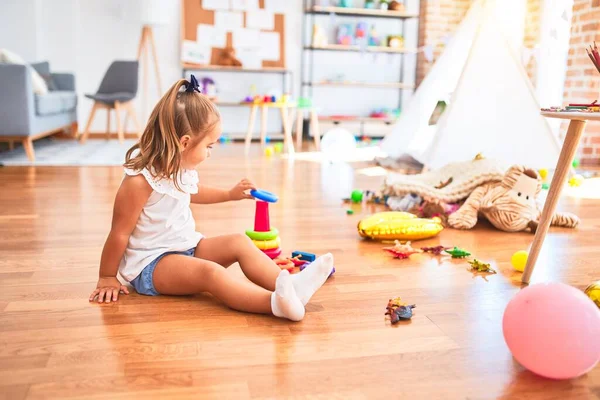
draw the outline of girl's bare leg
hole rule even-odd
[[[225,267],[229,266],[237,261],[245,275],[254,283],[268,290],[274,290],[276,280],[281,270],[273,261],[254,245],[247,236],[240,234],[233,234],[209,238],[205,238],[200,241],[195,252],[196,257],[212,261]],[[305,306],[315,292],[325,283],[333,268],[333,257],[330,253],[320,257],[308,267],[301,272],[292,276],[292,279],[296,293]]]
[[[268,256],[255,246],[247,236],[239,234],[231,234],[209,238],[205,238],[201,240],[196,248],[195,256],[203,259],[212,261],[225,267],[228,267],[234,263],[239,262],[241,268],[248,279],[261,287],[271,291],[275,290],[275,282],[281,270]]]
[[[210,261],[182,255],[167,255],[158,262],[153,275],[153,281],[155,288],[159,293],[167,295],[182,295],[195,294],[201,292],[209,292],[228,306],[236,310],[255,313],[271,314],[299,322],[304,316],[304,307],[296,295],[292,281],[287,271],[282,271],[276,279],[275,292],[271,292],[246,281],[238,279],[230,275],[222,266]]]

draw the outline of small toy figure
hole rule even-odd
[[[495,274],[497,273],[490,265],[489,263],[485,263],[480,261],[476,259],[475,259],[471,261],[468,261],[471,266],[471,270],[475,271],[480,272]]]
[[[455,246],[453,249],[449,250],[446,249],[445,252],[450,255],[454,258],[465,258],[471,255],[471,253],[463,249],[461,249]]]
[[[372,25],[369,34],[369,46],[380,46],[381,44],[381,39],[378,34],[375,28],[375,25]]]
[[[398,48],[399,49],[404,47],[404,40],[403,36],[399,35],[389,35],[387,39],[387,43],[388,47],[394,48]]]
[[[367,37],[367,24],[364,22],[360,22],[358,23],[357,23],[355,31],[355,38],[358,39],[363,39]]]
[[[574,176],[570,178],[568,182],[569,186],[574,187],[579,187],[583,183],[584,179],[581,175],[577,174],[574,175]]]
[[[208,77],[206,77],[201,80],[203,86],[202,93],[211,98],[215,98],[217,94],[217,90],[215,81]]]
[[[398,1],[394,0],[390,2],[388,6],[388,9],[392,11],[404,11],[404,5],[402,1]]]
[[[218,59],[217,60],[216,65],[241,67],[242,63],[235,57],[235,49],[232,47],[227,47],[222,50]]]
[[[375,7],[375,1],[373,0],[365,0],[365,3],[364,8],[369,9],[374,9]]]
[[[430,253],[434,255],[441,255],[442,251],[444,251],[449,248],[444,247],[446,246],[439,245],[438,246],[430,247],[422,247],[421,250],[426,253]]]
[[[401,320],[407,320],[411,319],[413,314],[412,309],[417,307],[415,305],[408,305],[402,302],[401,297],[396,297],[398,298],[390,299],[388,302],[385,315],[389,315],[392,324],[396,324]]]
[[[410,257],[410,255],[417,253],[421,253],[421,250],[415,249],[411,246],[411,242],[409,241],[402,245],[400,241],[396,240],[394,247],[387,247],[382,249],[392,254],[393,254],[395,258],[402,259],[406,259]]]
[[[353,43],[353,38],[351,33],[352,31],[352,26],[349,24],[341,24],[338,26],[337,37],[337,44],[344,45],[352,45]]]
[[[327,45],[327,37],[321,26],[317,24],[313,24],[312,46],[315,47],[322,47]]]

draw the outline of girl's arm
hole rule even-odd
[[[255,189],[255,185],[246,179],[242,179],[239,183],[229,190],[213,187],[201,185],[198,185],[198,193],[191,195],[191,202],[197,204],[212,204],[245,199],[253,199],[251,195],[244,193],[248,190]]]
[[[98,283],[96,290],[90,295],[90,302],[98,295],[98,302],[117,301],[120,289],[128,295],[128,289],[118,281],[117,274],[120,261],[128,244],[129,237],[134,229],[139,216],[152,191],[152,189],[142,175],[126,176],[117,193],[114,206],[112,225],[111,230],[105,243],[101,258]]]

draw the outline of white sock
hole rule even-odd
[[[294,321],[298,321],[302,320],[305,314],[305,309],[295,291],[289,272],[286,270],[282,270],[279,275],[276,281],[276,287],[275,292],[272,293],[271,301],[272,311],[276,317],[285,318]]]
[[[299,273],[291,276],[296,293],[303,305],[306,305],[314,294],[325,282],[333,270],[333,256],[330,252],[324,255],[319,257],[312,263]]]

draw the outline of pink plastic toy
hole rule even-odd
[[[254,231],[259,232],[269,232],[271,228],[270,227],[269,211],[268,206],[269,208],[269,203],[262,201],[256,201]]]
[[[503,332],[505,340],[515,359],[526,368],[535,373],[544,377],[554,379],[570,379],[584,374],[593,368],[600,359],[600,311],[584,293],[570,286],[560,283],[544,283],[530,286],[520,291],[507,305],[503,318]]]

